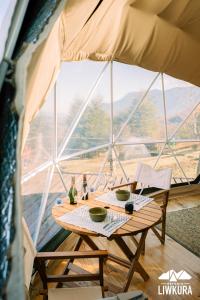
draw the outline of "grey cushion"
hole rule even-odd
[[[52,288],[48,289],[48,300],[92,300],[97,299],[102,296],[102,291],[100,286],[92,286],[90,287],[86,287],[66,288]]]
[[[96,300],[118,300],[118,297],[117,296],[113,296],[111,297],[98,299]]]
[[[129,291],[131,292],[121,293],[116,296],[106,298],[96,299],[99,300],[148,300],[148,297],[141,291]]]
[[[125,293],[121,293],[117,295],[119,300],[148,300],[147,296],[141,291],[132,291]]]

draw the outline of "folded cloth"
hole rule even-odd
[[[135,181],[136,181],[143,184],[143,185],[153,187],[164,189],[169,189],[171,184],[172,169],[171,168],[167,168],[160,170],[156,170],[151,167],[151,166],[145,164],[139,163],[138,163],[135,177]]]
[[[150,198],[146,196],[135,194],[131,194],[130,199],[126,201],[121,201],[117,200],[115,193],[116,192],[110,192],[103,194],[95,198],[95,200],[106,203],[109,205],[117,206],[123,208],[125,208],[126,203],[131,202],[133,202],[134,206],[134,210],[137,211],[152,201],[153,201],[153,198]]]
[[[118,299],[119,300],[148,300],[147,296],[141,291],[132,291],[125,293],[121,293],[117,295]]]
[[[121,293],[115,296],[111,297],[98,299],[99,300],[148,300],[148,297],[141,291],[129,291],[131,292]]]
[[[119,300],[117,296],[112,296],[114,297],[110,297],[98,299],[96,300]]]
[[[109,238],[112,234],[114,232],[124,224],[130,219],[130,217],[122,213],[117,212],[111,209],[107,211],[107,215],[105,220],[101,222],[96,222],[92,221],[90,217],[89,212],[90,207],[86,205],[83,205],[65,214],[60,217],[56,218],[59,220],[66,223],[93,231],[103,235]]]

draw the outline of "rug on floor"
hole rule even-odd
[[[187,249],[199,257],[200,257],[200,206],[196,207],[195,207],[167,213],[166,228],[166,234]],[[160,228],[160,226],[157,227]]]

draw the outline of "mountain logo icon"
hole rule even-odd
[[[167,280],[171,282],[177,282],[179,280],[190,280],[192,278],[186,271],[182,270],[179,272],[173,271],[175,270],[171,270],[167,272],[162,274],[161,275],[158,279],[161,280]]]

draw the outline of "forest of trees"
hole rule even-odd
[[[109,142],[110,134],[110,110],[105,109],[105,103],[100,95],[92,100],[90,104],[86,109],[81,118],[73,134],[68,147],[73,150],[77,150],[86,149]],[[158,139],[165,138],[164,117],[163,112],[158,111],[157,107],[148,97],[132,116],[121,136],[121,140],[126,141],[131,141],[131,139],[137,138]],[[200,111],[196,111],[191,117],[185,125],[181,128],[177,137],[185,139],[192,138],[196,138],[200,139]],[[134,108],[134,102],[132,106],[122,112],[115,113],[113,122],[114,134],[117,135],[120,129]],[[80,99],[75,99],[66,120],[68,129],[72,125],[74,120],[79,112],[83,101]],[[146,146],[151,154],[154,155],[157,151],[156,145],[148,144]],[[90,157],[96,153],[92,153],[87,155]]]
[[[81,117],[71,138],[66,150],[70,152],[74,152],[85,149],[108,143],[110,138],[110,112],[109,105],[106,106],[101,96],[96,96],[90,103]],[[131,139],[138,138],[160,139],[165,137],[164,126],[164,120],[160,112],[154,102],[147,98],[134,114],[121,135],[121,141],[131,141]],[[32,124],[29,137],[30,137],[29,144],[32,150],[34,149],[38,149],[38,142],[43,144],[41,147],[49,153],[51,152],[50,148],[52,147],[53,115],[48,117],[41,114]],[[195,112],[177,134],[177,138],[187,139],[190,138],[196,138],[200,139],[200,110]],[[61,126],[66,136],[79,114],[83,104],[83,100],[80,98],[75,98],[69,112],[67,115],[63,114],[64,117],[59,125]],[[115,137],[133,109],[135,104],[134,103],[129,108],[114,114],[114,123],[113,125]],[[156,146],[151,144],[150,143],[147,147],[152,155],[157,151]],[[95,152],[87,155],[89,157],[95,155]],[[175,116],[172,121],[176,121]]]
[[[89,104],[82,116],[71,138],[69,145],[69,148],[78,150],[83,149],[87,149],[101,144],[108,143],[109,139],[110,129],[110,122],[109,113],[105,112],[102,108],[102,100],[100,97],[96,97],[96,98],[92,100],[91,104]],[[83,101],[79,99],[75,99],[69,113],[66,118],[67,126],[69,131],[73,123],[76,119],[82,106]]]
[[[110,111],[105,109],[105,106],[103,100],[100,96],[93,99],[90,104],[86,109],[81,118],[72,136],[69,144],[69,148],[75,150],[86,149],[109,142],[110,136]],[[156,106],[150,101],[146,101],[144,105],[141,105],[137,111],[134,114],[130,121],[127,125],[122,135],[123,136],[123,140],[127,139],[131,139],[133,137],[154,137],[161,134],[160,132],[159,119]],[[68,130],[73,126],[73,122],[76,118],[79,113],[82,106],[83,101],[80,99],[74,99],[73,104],[66,118]],[[116,136],[121,127],[127,119],[129,115],[133,109],[133,107],[129,108],[121,113],[114,115],[114,133]]]
[[[157,109],[153,102],[146,100],[138,109],[133,115],[131,119],[128,123],[122,135],[123,139],[131,139],[131,137],[154,137],[162,135],[160,131],[159,124],[159,115],[157,111]],[[130,108],[122,113],[118,114],[114,119],[114,126],[116,133],[120,130],[121,127],[127,119],[134,107],[130,107]]]
[[[200,139],[200,106],[199,109],[193,113],[190,117],[185,123],[180,130],[180,131],[178,134],[178,138],[185,139]]]

